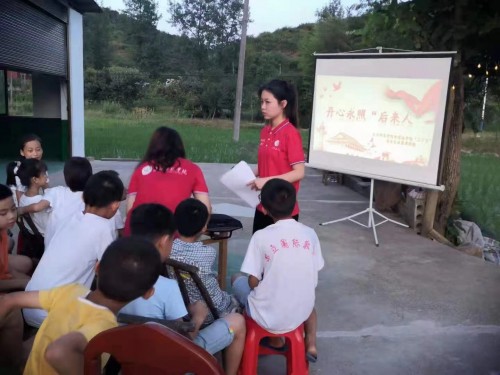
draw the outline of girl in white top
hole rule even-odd
[[[26,189],[25,193],[19,198],[19,206],[22,207],[40,202],[43,198],[43,190],[47,188],[49,180],[47,173],[47,166],[43,161],[35,159],[26,159],[22,161],[17,173],[20,178],[21,182]],[[44,235],[50,213],[50,209],[46,209],[39,212],[29,214],[30,215],[39,232]]]
[[[18,175],[18,170],[22,161],[26,159],[32,159],[41,160],[43,155],[43,151],[41,138],[34,134],[28,134],[21,139],[19,151],[21,157],[19,161],[10,162],[7,166],[7,178],[6,185],[10,187],[14,194],[14,200],[17,207],[20,198],[26,189],[22,184]]]

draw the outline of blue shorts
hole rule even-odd
[[[196,338],[193,340],[196,344],[204,349],[211,354],[214,354],[222,350],[228,346],[232,343],[234,337],[234,333],[230,327],[228,322],[224,319],[220,318],[201,330],[199,332]]]
[[[251,316],[249,307],[248,302],[248,296],[252,290],[249,285],[248,281],[249,277],[241,275],[233,282],[232,289],[232,293],[236,298],[240,304],[244,307],[248,316]]]

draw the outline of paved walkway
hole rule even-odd
[[[301,209],[300,220],[316,230],[320,239],[326,266],[320,273],[317,295],[319,361],[310,367],[312,374],[435,374],[446,375],[471,374],[500,375],[500,268],[417,235],[411,230],[387,223],[377,227],[380,247],[374,247],[372,231],[347,222],[321,227],[318,223],[346,216],[366,208],[368,204],[365,198],[343,186],[335,184],[323,186],[320,172],[308,168],[299,195]],[[231,214],[243,222],[243,229],[235,232],[229,243],[229,274],[238,271],[251,234],[252,212],[219,182],[219,177],[230,168],[230,164],[200,164],[206,177],[215,212]],[[127,185],[136,162],[94,161],[94,170],[115,169]],[[284,374],[284,362],[275,358],[265,358],[260,361],[261,374]],[[51,183],[62,183],[62,172],[51,173]]]

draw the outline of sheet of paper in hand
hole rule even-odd
[[[222,176],[220,180],[223,184],[247,203],[251,207],[255,208],[259,203],[259,192],[251,189],[247,184],[251,182],[256,178],[250,166],[245,161],[241,161]]]

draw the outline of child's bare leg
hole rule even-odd
[[[0,322],[0,363],[15,366],[20,366],[22,361],[22,349],[23,327],[23,319],[20,309],[16,309],[7,314]]]
[[[229,325],[234,332],[234,337],[232,343],[226,348],[225,359],[225,370],[227,375],[236,375],[238,371],[244,348],[245,342],[246,330],[245,321],[242,315],[235,313],[231,313],[223,317],[229,324]]]
[[[304,329],[305,327],[305,340],[306,352],[310,354],[314,357],[317,357],[316,337],[317,329],[317,315],[314,307],[313,310],[308,318],[305,322]]]

